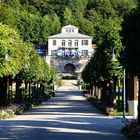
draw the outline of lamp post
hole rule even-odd
[[[27,69],[28,69],[28,64],[25,63],[24,68]]]
[[[125,81],[126,83],[125,74],[126,76],[125,67],[124,69],[121,65],[121,67],[118,67],[116,68],[123,69],[123,119],[125,119],[126,105],[126,88]],[[114,49],[113,47],[113,50],[112,55],[111,62],[116,62],[117,60],[115,56]]]
[[[116,62],[117,60],[115,56],[114,49],[113,47],[112,56],[111,62],[112,60],[112,62]]]
[[[125,119],[126,105],[126,87],[125,83],[126,81],[125,76],[126,72],[125,74],[125,67],[123,70],[123,119]]]
[[[6,48],[4,46],[4,61],[10,61],[9,57],[6,51]]]
[[[29,64],[27,60],[27,57],[25,57],[25,61],[24,68],[27,69],[29,68]]]
[[[24,68],[27,69],[28,69],[30,65],[29,64],[28,59],[25,55],[25,61]]]

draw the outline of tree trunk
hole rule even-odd
[[[24,83],[25,87],[24,88],[24,99],[27,103],[28,99],[28,84],[26,80]]]
[[[44,89],[44,85],[42,84],[40,84],[40,93],[42,98],[45,97]]]
[[[90,94],[92,97],[93,93],[93,85],[94,84],[90,83]]]
[[[109,84],[109,106],[113,106],[113,96],[114,88],[113,87],[114,81],[111,81],[110,79]]]
[[[28,84],[25,80],[25,87],[24,91],[25,93],[23,94],[27,95],[28,89]]]
[[[121,95],[120,86],[120,78],[118,81],[118,99],[117,106],[120,107],[120,93]],[[120,108],[119,107],[119,109],[120,109]]]
[[[21,103],[22,101],[22,91],[21,87],[22,81],[16,78],[16,88],[15,101],[17,103]]]
[[[34,83],[32,87],[32,92],[33,98],[36,98],[36,92],[37,94],[36,89],[36,83]]]
[[[12,79],[13,78],[9,77],[9,82],[8,95],[8,99],[10,103],[12,100]]]
[[[103,81],[101,84],[101,88],[102,92],[101,90],[102,93],[101,100],[106,103],[108,100],[108,95],[109,97],[108,93],[109,95],[108,86],[108,81]]]
[[[117,81],[117,77],[114,77],[113,82],[113,91],[112,95],[113,105],[116,98],[116,87]]]
[[[29,81],[29,101],[31,98],[31,83]]]
[[[4,78],[0,78],[0,105],[3,106],[7,105],[8,102],[7,97],[7,77],[2,77]]]

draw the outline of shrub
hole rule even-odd
[[[0,119],[9,119],[13,117],[14,117],[14,113],[13,110],[7,109],[1,109],[0,112]]]
[[[117,109],[115,109],[112,107],[106,107],[106,114],[109,115],[116,115],[117,113]]]
[[[33,98],[30,102],[32,106],[36,106],[41,104],[42,103],[42,99],[40,98]]]
[[[23,102],[22,104],[11,104],[6,108],[13,110],[14,114],[18,115],[22,114],[25,109],[26,111],[26,106]]]
[[[101,111],[107,115],[116,115],[117,114],[117,110],[113,107],[111,106],[109,106],[103,102],[99,99],[96,99],[96,97],[90,96],[86,98],[88,99],[87,100],[90,102]]]
[[[122,133],[128,136],[133,136],[137,135],[140,131],[140,126],[137,125],[137,120],[135,119],[129,119],[131,120],[127,119],[125,119],[122,121],[125,125],[122,129]]]
[[[42,101],[46,101],[46,100],[50,99],[50,98],[55,96],[55,91],[49,91],[46,93],[44,93],[43,98],[41,97],[31,99],[26,101],[26,102],[18,104],[10,104],[6,107],[1,108],[0,111],[0,119],[8,119],[14,117],[14,115],[19,115],[23,113],[23,112],[31,107],[37,106],[38,105],[42,103]]]
[[[50,91],[49,95],[50,94],[53,98],[55,95],[55,91]]]
[[[62,86],[62,80],[60,80],[58,81],[57,82],[58,87]]]

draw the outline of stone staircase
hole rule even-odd
[[[76,86],[77,84],[77,80],[62,80],[62,86]]]

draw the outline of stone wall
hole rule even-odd
[[[66,72],[65,69],[64,69],[67,64],[72,64],[76,67],[76,71],[74,72],[79,73],[81,73],[87,62],[88,62],[89,58],[78,58],[74,59],[62,58],[61,58],[54,57],[50,58],[50,66],[55,67],[58,71],[59,72]]]

